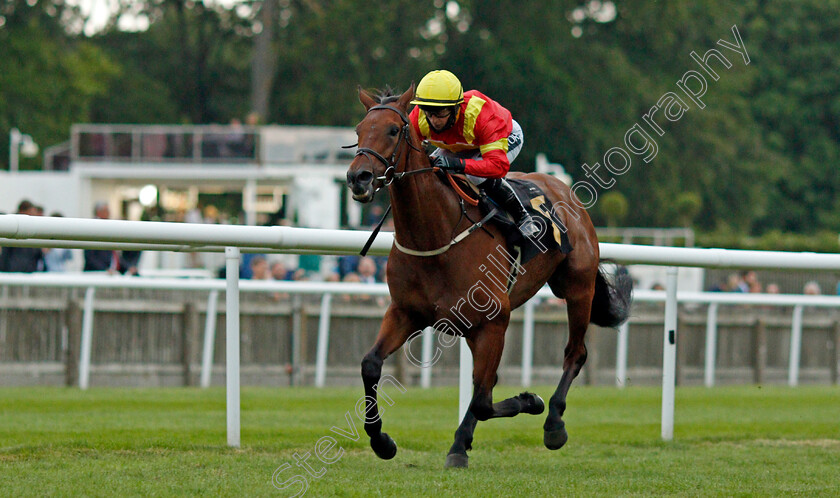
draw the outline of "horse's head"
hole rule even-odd
[[[357,126],[358,147],[356,155],[347,172],[347,184],[353,194],[355,200],[364,203],[372,201],[376,192],[383,186],[389,184],[394,175],[400,168],[399,164],[403,164],[402,168],[406,168],[411,145],[410,126],[407,117],[407,108],[414,95],[414,84],[406,92],[398,96],[392,95],[388,92],[379,96],[374,96],[360,88],[359,97],[367,112],[364,118]]]

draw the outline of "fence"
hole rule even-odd
[[[239,343],[239,280],[238,275],[240,248],[257,252],[280,252],[334,254],[355,253],[369,235],[365,232],[322,230],[284,227],[207,226],[157,222],[132,222],[117,220],[63,219],[4,214],[0,219],[0,237],[10,237],[0,241],[0,245],[60,246],[55,240],[95,242],[102,249],[124,248],[199,251],[217,251],[224,247],[226,262],[226,320],[228,336],[226,343],[227,379],[228,445],[240,446]],[[673,440],[674,395],[676,378],[677,278],[679,266],[840,270],[840,255],[807,253],[803,254],[715,249],[671,248],[647,246],[623,246],[615,244],[601,244],[601,256],[620,262],[668,265],[665,296],[665,323],[663,339],[662,439]],[[459,420],[466,412],[470,400],[472,361],[464,339],[460,341],[461,358]],[[381,233],[371,247],[371,254],[387,254],[393,243],[393,234]],[[19,239],[31,239],[23,245]],[[81,247],[73,244],[65,244],[71,247]]]
[[[5,294],[9,287],[46,288],[72,288],[84,290],[83,306],[69,304],[66,313],[81,316],[66,321],[72,330],[62,341],[71,353],[65,361],[65,382],[85,388],[89,386],[93,345],[96,290],[102,289],[155,289],[174,291],[201,291],[206,297],[203,341],[200,347],[192,336],[199,334],[199,310],[193,298],[182,303],[156,301],[153,305],[157,310],[179,315],[182,326],[174,348],[169,346],[162,356],[177,359],[183,369],[184,384],[189,386],[192,350],[201,351],[200,386],[209,387],[215,353],[218,297],[225,281],[206,279],[139,278],[85,274],[0,274],[0,286]],[[790,328],[787,380],[790,385],[798,385],[802,345],[803,313],[804,308],[840,308],[840,297],[830,296],[763,295],[731,293],[678,293],[678,303],[708,305],[705,323],[704,383],[711,388],[715,381],[719,305],[760,305],[766,308],[793,307]],[[240,292],[257,293],[280,293],[298,298],[303,295],[319,296],[314,385],[323,388],[327,375],[333,295],[362,295],[387,296],[386,285],[303,282],[242,281]],[[548,289],[544,289],[523,306],[520,373],[521,384],[526,388],[532,383],[535,345],[535,311],[542,298],[552,297]],[[304,334],[300,323],[305,312],[300,298],[282,305],[276,303],[262,309],[289,312],[292,324],[289,334],[291,382],[300,385],[304,363],[300,349]],[[767,336],[768,316],[745,324],[754,329],[755,360],[753,380],[764,383],[767,366]],[[627,383],[628,338],[631,325],[630,321],[619,328],[616,347],[615,382],[621,388]],[[429,365],[441,349],[434,346],[431,331],[427,331],[421,342],[419,364]],[[662,291],[637,291],[635,303],[662,303],[666,297]],[[419,369],[419,382],[422,387],[430,387],[433,367]],[[839,327],[835,323],[828,350],[836,353]],[[148,308],[121,300],[119,305],[140,312],[150,312]],[[835,359],[829,361],[831,382],[836,380],[837,372]],[[6,336],[6,314],[0,318],[0,335]],[[146,358],[160,357],[152,352],[133,351],[134,355],[141,354]],[[43,309],[45,297],[34,300],[33,304]],[[269,340],[270,344],[283,343],[278,340]],[[112,342],[112,338],[97,339]],[[104,309],[113,309],[115,303]]]

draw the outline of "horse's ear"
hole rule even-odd
[[[359,99],[361,103],[365,106],[366,110],[368,110],[375,105],[377,105],[376,99],[368,92],[363,89],[360,85],[358,88],[359,92]]]
[[[414,97],[415,93],[415,85],[413,81],[411,85],[401,96],[398,101],[399,107],[407,110],[408,106],[410,102]]]

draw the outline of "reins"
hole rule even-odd
[[[479,202],[478,200],[471,197],[463,191],[454,179],[452,175],[447,173],[447,177],[451,185],[458,195],[465,201],[469,204],[473,206],[477,206]]]

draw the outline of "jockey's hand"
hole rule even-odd
[[[453,173],[465,173],[465,161],[460,158],[449,156],[439,156],[434,159],[433,166],[445,171]]]

